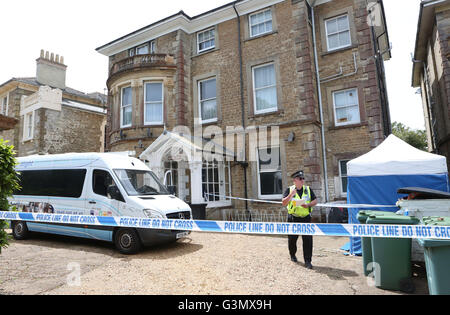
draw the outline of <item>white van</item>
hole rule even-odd
[[[154,173],[140,160],[119,154],[109,153],[70,153],[53,155],[36,155],[18,158],[19,165],[15,168],[20,174],[20,184],[22,188],[9,199],[11,206],[20,212],[37,212],[82,215],[109,216],[119,216],[173,219],[192,219],[192,211],[186,203],[169,193],[168,188],[162,185]],[[154,245],[173,241],[186,236],[189,232],[170,230],[140,229],[62,224],[48,224],[20,221],[13,221],[11,225],[14,239],[25,239],[30,231],[66,235],[114,242],[117,249],[124,254],[136,253],[143,246]]]

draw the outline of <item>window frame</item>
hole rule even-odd
[[[29,111],[29,112],[23,114],[24,119],[23,128],[23,141],[27,141],[35,139],[34,138],[34,127],[35,115],[35,111]]]
[[[282,168],[281,155],[281,146],[268,146],[266,147],[260,147],[256,148],[257,166],[256,164],[257,170],[256,168],[257,174],[258,198],[261,199],[281,199],[283,196],[283,191],[282,187],[281,190],[280,194],[271,194],[263,195],[261,191],[261,181],[260,174],[263,173],[281,173],[281,179],[283,174]],[[273,169],[265,170],[261,172],[260,167],[260,155],[259,151],[262,150],[266,150],[270,148],[272,151],[274,148],[278,148],[279,156],[279,169]]]
[[[335,126],[339,126],[356,125],[361,123],[361,114],[359,98],[358,88],[354,87],[355,88],[350,88],[342,90],[333,91],[332,94],[333,105],[334,119]],[[337,117],[337,112],[335,95],[338,93],[348,92],[349,91],[355,91],[356,95],[355,99],[357,100],[357,104],[348,105],[348,104],[343,107],[337,108],[340,109],[350,107],[356,107],[358,110],[359,117],[358,121],[340,122],[338,122]]]
[[[145,44],[140,45],[136,47],[135,52],[135,56],[144,55],[149,54],[150,52],[150,48],[149,43],[145,43]],[[143,48],[146,47],[147,51],[146,53],[138,53],[138,50],[141,48]]]
[[[216,36],[215,27],[214,27],[201,31],[197,32],[197,53],[199,54],[207,51],[212,50],[216,48]],[[205,41],[200,42],[199,37],[201,34],[212,31],[213,37],[213,45],[207,48],[200,49],[200,44],[206,42],[210,41],[212,39],[209,39]]]
[[[6,94],[1,96],[1,103],[0,114],[3,114],[4,116],[8,116],[9,102],[9,93]]]
[[[144,82],[144,113],[143,117],[144,121],[144,125],[148,126],[157,125],[163,125],[164,123],[164,113],[165,115],[164,106],[164,82],[160,81],[146,81],[148,82]],[[161,120],[159,121],[147,121],[146,118],[146,113],[147,105],[150,104],[155,104],[157,103],[161,103],[161,113],[162,111]],[[161,101],[159,102],[151,101],[147,101],[147,94],[146,90],[147,88],[147,84],[160,84],[161,86]]]
[[[198,86],[197,84],[198,94],[198,108],[200,121],[202,124],[216,122],[218,121],[218,111],[217,90],[217,78],[218,77],[215,76],[204,79],[198,80]],[[216,83],[216,90],[215,97],[213,98],[206,99],[202,100],[201,97],[201,90],[201,83],[204,82],[210,81],[215,79]],[[214,98],[216,105],[216,116],[217,117],[204,120],[202,116],[202,102],[213,100]]]
[[[130,86],[125,86],[121,88],[120,103],[120,128],[124,128],[131,127],[132,125],[133,117],[132,119],[133,113],[133,109],[132,104],[133,106],[132,97],[132,87]],[[124,115],[123,111],[124,107],[131,107],[131,120],[129,124],[124,125],[123,123]],[[131,104],[128,104],[124,106],[123,101],[124,89],[127,89],[125,88],[130,88],[131,96]]]
[[[273,31],[273,21],[274,21],[273,17],[273,13],[271,8],[266,8],[253,13],[249,14],[248,20],[249,30],[249,34],[250,38],[252,38],[260,36],[274,32]],[[269,20],[266,20],[260,23],[253,25],[252,26],[251,20],[252,16],[262,13],[265,13],[266,11],[270,11],[271,15],[271,17],[270,21],[272,22],[272,26],[270,31],[266,31],[261,33],[255,34],[253,34],[253,32],[252,27],[256,25],[263,24],[267,23]]]
[[[350,14],[346,13],[338,16],[332,17],[324,20],[325,28],[325,34],[327,47],[327,51],[330,52],[341,49],[349,47],[353,46],[352,45],[352,38],[350,20],[349,15]],[[328,30],[328,23],[326,23],[333,20],[337,20],[342,17],[343,17],[347,17],[347,23],[348,27],[347,30],[343,31],[339,31],[330,34]],[[344,32],[348,32],[349,40],[349,44],[345,45],[340,45],[336,47],[330,48],[329,37],[329,36],[337,34],[344,33]]]
[[[276,69],[275,62],[271,62],[263,64],[260,65],[252,66],[251,70],[252,72],[252,78],[253,100],[253,104],[254,114],[262,114],[276,112],[279,110],[278,97],[278,90],[276,74]],[[256,94],[256,89],[255,82],[256,84],[255,75],[255,70],[259,68],[266,67],[270,66],[271,64],[273,67],[275,79],[275,84],[271,86],[266,86],[262,88],[258,88],[258,90],[266,89],[270,88],[275,87],[275,92],[276,106],[271,108],[260,110],[257,109]]]
[[[149,54],[155,54],[156,52],[156,42],[157,41],[153,40],[149,42]]]
[[[342,172],[341,162],[346,162],[346,165],[351,160],[347,159],[340,159],[342,160],[338,160],[339,178],[340,189],[340,193],[341,197],[346,197],[347,195],[347,191],[343,191],[347,189],[347,187],[344,188],[343,182],[343,177],[347,178],[347,184],[348,182],[348,172],[344,175]]]

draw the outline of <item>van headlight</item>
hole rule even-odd
[[[144,209],[143,211],[145,215],[149,218],[160,218],[165,219],[166,217],[165,215],[160,212],[156,210],[150,209]]]

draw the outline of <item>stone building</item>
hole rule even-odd
[[[428,142],[429,151],[446,156],[450,167],[450,47],[449,43],[450,33],[450,1],[429,1],[421,1],[413,64],[412,87],[421,87],[421,92]]]
[[[36,77],[14,78],[0,85],[0,91],[1,113],[9,119],[18,122],[11,130],[0,131],[0,137],[10,141],[14,146],[18,156],[25,156],[35,154],[51,154],[71,152],[99,152],[104,150],[104,130],[106,123],[106,98],[103,94],[97,93],[86,94],[66,86],[66,67],[63,57],[42,50],[40,56],[36,61]]]
[[[109,57],[108,103],[106,151],[131,151],[147,163],[165,183],[177,186],[177,195],[193,205],[207,201],[207,218],[228,218],[235,213],[248,217],[279,220],[284,210],[279,204],[224,198],[228,196],[249,199],[280,201],[284,190],[292,183],[290,173],[303,168],[308,183],[322,202],[346,199],[346,162],[369,151],[383,141],[391,131],[383,64],[390,56],[382,1],[350,0],[320,0],[314,1],[292,0],[239,0],[193,17],[188,16],[183,11],[151,24],[97,48],[98,52]],[[313,213],[316,218],[322,214],[319,209]]]

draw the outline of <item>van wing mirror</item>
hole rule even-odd
[[[170,194],[175,195],[176,193],[176,186],[173,186],[169,185],[168,187],[167,185],[167,190],[168,190]]]
[[[123,201],[123,198],[118,187],[114,185],[110,185],[109,187],[108,185],[107,191],[108,195],[113,199],[120,200],[118,201]]]

